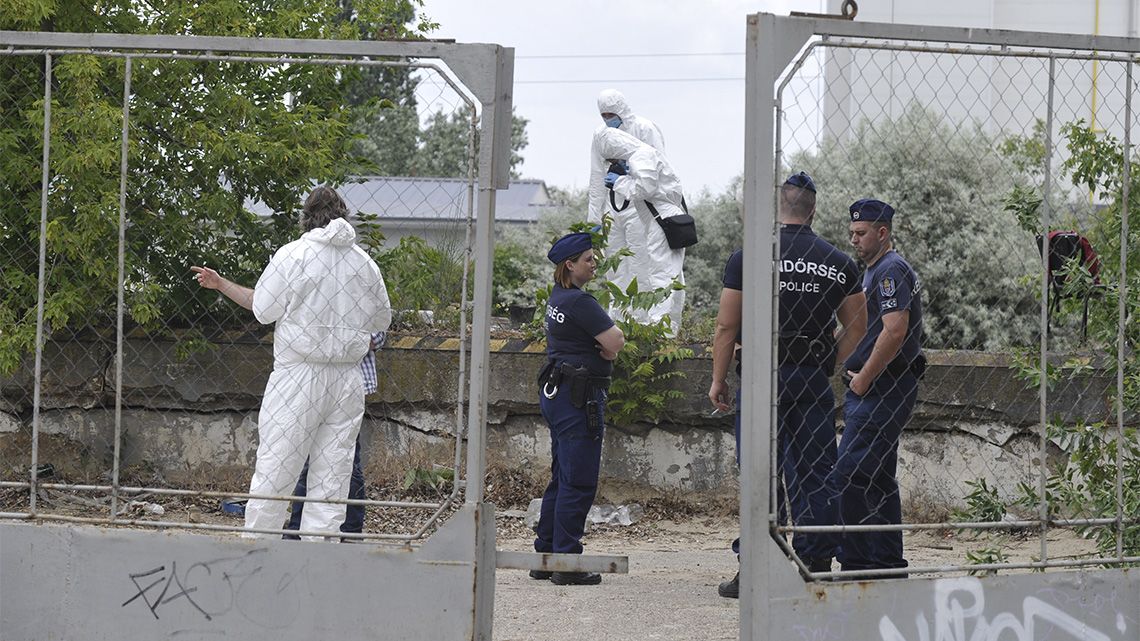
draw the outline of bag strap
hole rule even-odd
[[[616,205],[614,193],[612,189],[609,192],[609,198],[612,209],[616,212],[620,212],[625,210],[629,205],[629,201],[625,200],[623,204],[620,208]]]
[[[657,210],[650,201],[646,200],[645,203],[654,217],[656,219],[660,220],[659,214]],[[689,213],[687,207],[684,197],[682,195],[681,207],[684,213],[687,214]]]

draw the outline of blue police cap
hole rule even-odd
[[[591,248],[592,244],[591,235],[585,232],[578,232],[565,235],[554,242],[547,255],[548,259],[554,264],[558,264],[574,256]]]
[[[890,222],[895,212],[890,205],[878,200],[872,199],[862,199],[853,203],[849,209],[851,221],[870,222]]]
[[[785,184],[805,189],[814,193],[817,191],[813,179],[806,173],[802,171],[788,177],[785,182]]]

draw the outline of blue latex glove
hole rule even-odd
[[[620,176],[620,174],[613,172],[608,172],[605,177],[604,182],[605,187],[611,189],[613,188],[615,183]]]

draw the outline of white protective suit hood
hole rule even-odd
[[[599,114],[608,113],[612,113],[618,115],[624,122],[633,119],[634,114],[623,94],[616,90],[612,89],[606,89],[601,92],[597,99],[597,103]]]
[[[646,118],[636,115],[623,94],[613,89],[605,89],[598,95],[597,102],[599,113],[615,113],[623,120],[618,130],[630,135],[653,148],[663,152],[665,147],[664,138],[656,124]],[[603,182],[608,165],[605,161],[606,157],[594,146],[591,150],[591,167],[589,181],[587,185],[588,197],[588,212],[587,219],[592,223],[599,223],[606,209],[607,195]],[[600,131],[613,128],[603,125],[595,131],[595,142]]]
[[[359,361],[368,351],[371,333],[387,330],[391,320],[391,309],[384,281],[376,264],[364,251],[355,245],[356,233],[349,221],[341,218],[332,221],[322,228],[313,229],[278,250],[260,277],[254,290],[253,311],[259,321],[266,324],[276,322],[274,337],[275,367],[299,362],[320,363],[349,363]]]

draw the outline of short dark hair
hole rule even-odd
[[[348,209],[344,201],[336,191],[330,187],[322,185],[315,188],[306,199],[300,218],[300,224],[304,232],[325,226],[334,219],[348,217]]]
[[[814,210],[816,203],[816,192],[789,184],[783,184],[780,189],[780,212],[800,220],[807,220]]]

